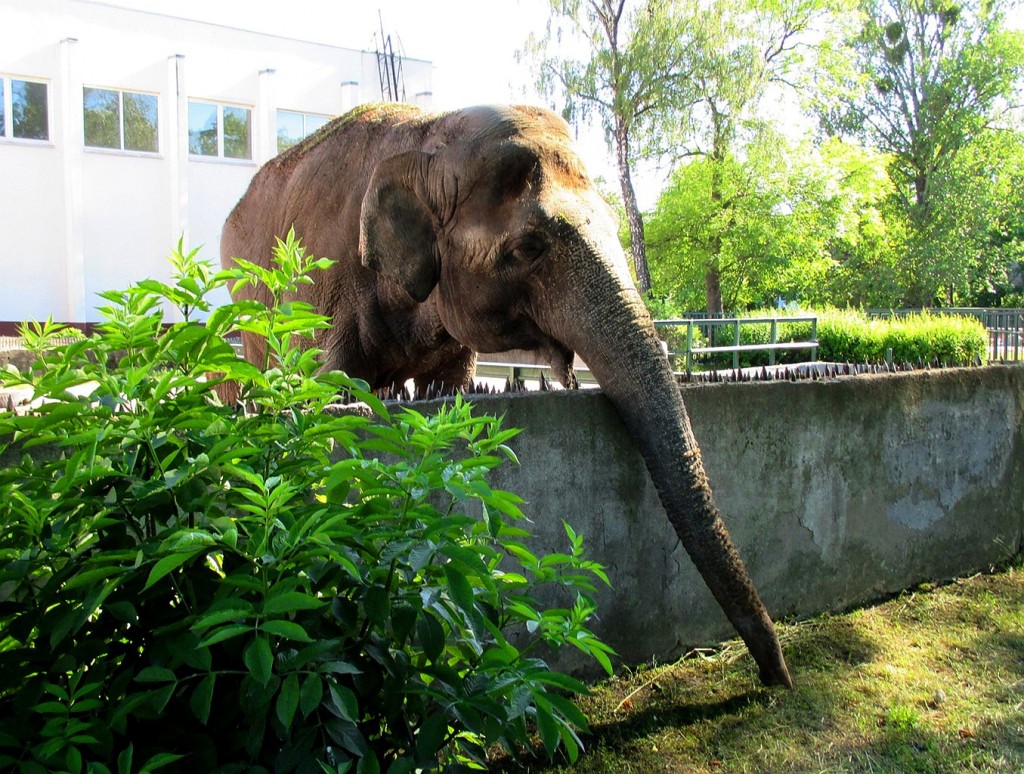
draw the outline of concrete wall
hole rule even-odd
[[[772,616],[778,619],[846,609],[926,581],[937,581],[987,568],[1019,553],[1024,545],[1024,366],[992,366],[815,381],[687,386],[683,392],[719,508]],[[589,557],[604,564],[615,587],[596,594],[600,619],[591,627],[629,663],[672,659],[688,646],[714,643],[736,636],[675,537],[636,447],[609,401],[597,390],[475,397],[476,413],[505,416],[505,426],[526,429],[510,443],[522,465],[504,464],[491,477],[492,485],[524,496],[536,553],[567,549],[562,519],[584,536]],[[554,660],[565,670],[594,674],[594,666],[569,648]]]
[[[710,385],[684,388],[684,394],[717,501],[733,537],[773,617],[803,616],[844,609],[917,584],[980,570],[1020,552],[1024,528],[1024,367],[992,367],[845,378],[827,381]],[[506,425],[527,428],[511,445],[523,464],[499,468],[492,483],[525,497],[536,550],[566,550],[562,518],[584,535],[590,557],[605,564],[615,588],[598,593],[600,621],[593,627],[629,663],[674,657],[688,645],[712,643],[735,636],[672,531],[639,454],[611,405],[596,391],[513,394],[478,400],[478,411],[506,416]],[[579,661],[572,658],[562,666],[577,669]]]

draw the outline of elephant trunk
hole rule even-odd
[[[638,445],[674,530],[726,616],[743,639],[759,667],[760,679],[766,685],[793,686],[774,626],[716,508],[699,449],[675,377],[663,353],[651,319],[637,292],[611,272],[575,286],[569,294],[575,308],[565,317],[558,336],[582,357],[619,413]]]

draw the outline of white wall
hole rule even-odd
[[[0,323],[51,317],[70,322],[97,321],[95,293],[149,277],[166,280],[170,274],[166,257],[181,235],[189,247],[202,245],[201,255],[216,264],[221,226],[257,168],[276,153],[276,109],[337,116],[360,102],[381,99],[374,54],[108,6],[84,0],[0,0],[0,77],[47,81],[50,130],[49,141],[0,140]],[[159,153],[151,154],[101,150],[83,147],[82,86],[158,94]],[[253,160],[190,158],[187,151],[187,105],[190,98],[251,108]],[[431,90],[432,66],[426,61],[404,60],[403,73],[408,100],[429,107],[429,98],[416,97]]]

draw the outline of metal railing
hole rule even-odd
[[[494,379],[504,379],[513,384],[517,382],[540,382],[542,375],[545,380],[553,383],[557,382],[549,366],[541,364],[496,362],[490,361],[477,361],[476,366],[476,377]],[[576,367],[575,372],[580,386],[597,386],[598,382],[589,369],[582,367]]]
[[[732,353],[732,369],[740,369],[740,354],[750,352],[767,351],[770,366],[776,365],[776,352],[792,350],[808,350],[811,362],[816,361],[818,345],[817,334],[818,317],[814,315],[807,316],[711,318],[664,320],[654,322],[657,328],[686,327],[685,349],[676,351],[669,349],[669,358],[684,357],[686,373],[692,372],[695,356]],[[768,324],[770,328],[769,342],[742,344],[741,326],[750,324]],[[809,340],[779,340],[779,326],[794,323],[809,323],[811,327]],[[730,344],[719,344],[718,329],[723,327],[731,329]],[[695,344],[695,331],[699,331],[711,344],[706,346]]]
[[[776,352],[808,349],[810,361],[815,361],[819,344],[817,340],[817,315],[777,317],[673,319],[654,321],[657,329],[686,327],[685,349],[673,350],[665,344],[665,354],[670,360],[685,359],[687,373],[692,372],[695,357],[725,353],[732,353],[733,369],[740,369],[740,354],[763,351],[768,353],[769,365],[776,365]],[[504,379],[511,383],[531,381],[539,382],[543,374],[545,380],[554,381],[550,367],[538,363],[478,361],[476,365],[476,375],[481,378]],[[748,324],[768,324],[770,328],[769,342],[742,344],[740,327]],[[810,323],[810,338],[801,340],[779,340],[779,327],[789,323]],[[699,330],[707,340],[714,341],[718,338],[711,330],[725,326],[729,329],[729,344],[698,345],[694,331]],[[586,367],[576,367],[576,375],[581,385],[592,386],[598,383]]]

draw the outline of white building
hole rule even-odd
[[[21,320],[44,319],[78,323],[97,320],[98,291],[124,288],[140,278],[168,279],[167,255],[180,239],[216,265],[221,225],[259,166],[284,147],[357,104],[383,98],[376,54],[110,6],[87,0],[0,0],[0,334]],[[400,61],[407,101],[430,107],[432,64],[406,59]]]

